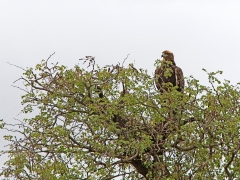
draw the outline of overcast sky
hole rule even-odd
[[[130,0],[43,0],[39,1],[25,0],[0,0],[0,85],[0,118],[12,123],[13,118],[24,118],[24,116],[17,116],[22,108],[20,103],[22,92],[18,89],[11,87],[12,83],[22,75],[21,70],[5,62],[9,62],[25,68],[34,66],[54,52],[57,53],[52,57],[51,62],[58,62],[70,68],[79,63],[79,59],[87,55],[95,56],[98,64],[103,65],[120,63],[130,53],[127,63],[135,62],[136,67],[147,68],[151,75],[154,71],[154,61],[161,58],[161,52],[166,49],[174,52],[176,64],[183,69],[185,77],[192,75],[203,83],[207,82],[207,77],[201,69],[205,68],[210,71],[223,70],[222,78],[230,80],[234,84],[239,81],[240,59],[240,0]],[[0,141],[1,147],[3,143],[2,137]],[[1,136],[6,132],[0,131]]]

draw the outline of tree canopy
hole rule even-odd
[[[26,88],[25,93],[22,97],[23,113],[38,113],[32,118],[27,118],[13,125],[2,122],[1,128],[4,128],[12,132],[4,137],[9,143],[8,150],[1,152],[9,157],[1,171],[0,175],[6,178],[29,179],[90,179],[100,179],[104,180],[117,178],[128,179],[222,179],[226,178],[231,179],[240,178],[240,157],[239,153],[240,145],[240,114],[239,85],[232,85],[226,80],[221,82],[215,77],[223,72],[208,72],[209,86],[202,85],[193,77],[185,78],[185,88],[183,93],[178,92],[176,87],[166,84],[171,91],[162,94],[155,88],[153,75],[148,74],[147,70],[136,68],[133,63],[125,67],[124,63],[99,67],[96,63],[94,57],[86,56],[82,61],[89,66],[84,68],[78,65],[70,69],[65,66],[56,64],[50,64],[49,60],[43,60],[33,68],[26,69],[19,80],[24,82]],[[160,64],[159,59],[154,65]]]

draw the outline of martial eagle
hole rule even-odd
[[[178,88],[176,89],[180,92],[183,92],[184,88],[184,78],[183,74],[182,69],[177,66],[174,60],[174,56],[173,53],[167,50],[166,50],[162,52],[163,61],[161,62],[161,66],[156,68],[155,73],[155,81],[157,89],[162,93],[169,90],[163,84],[168,82],[172,83],[173,86],[177,86]]]

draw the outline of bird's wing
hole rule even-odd
[[[159,66],[157,69],[156,67],[155,74],[155,78],[154,76],[155,80],[155,83],[158,90],[162,89],[161,88],[161,85],[159,81],[159,77],[160,79],[163,72],[163,71]]]
[[[176,80],[176,85],[179,87],[180,91],[183,91],[184,87],[184,77],[182,69],[176,66],[175,70]]]

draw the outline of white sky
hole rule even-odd
[[[239,56],[240,48],[240,0],[234,0],[145,0],[67,0],[43,0],[39,1],[25,0],[0,0],[0,85],[0,118],[8,122],[13,122],[13,118],[24,118],[24,116],[17,116],[22,108],[20,103],[22,92],[18,89],[11,87],[13,81],[17,79],[22,75],[22,71],[6,63],[7,62],[24,67],[32,67],[43,59],[47,59],[50,54],[57,52],[50,60],[71,67],[79,63],[78,59],[88,55],[95,56],[98,64],[103,65],[120,63],[129,53],[130,55],[126,63],[135,62],[137,67],[146,68],[152,74],[154,70],[154,60],[160,59],[162,51],[167,49],[174,53],[176,64],[181,67],[186,78],[192,75],[203,83],[207,82],[207,77],[201,69],[205,68],[210,71],[223,70],[222,78],[231,80],[234,84],[240,81],[238,73],[240,68]],[[5,144],[0,137],[1,148]],[[7,132],[0,131],[0,136]],[[1,158],[0,165],[5,160]]]

